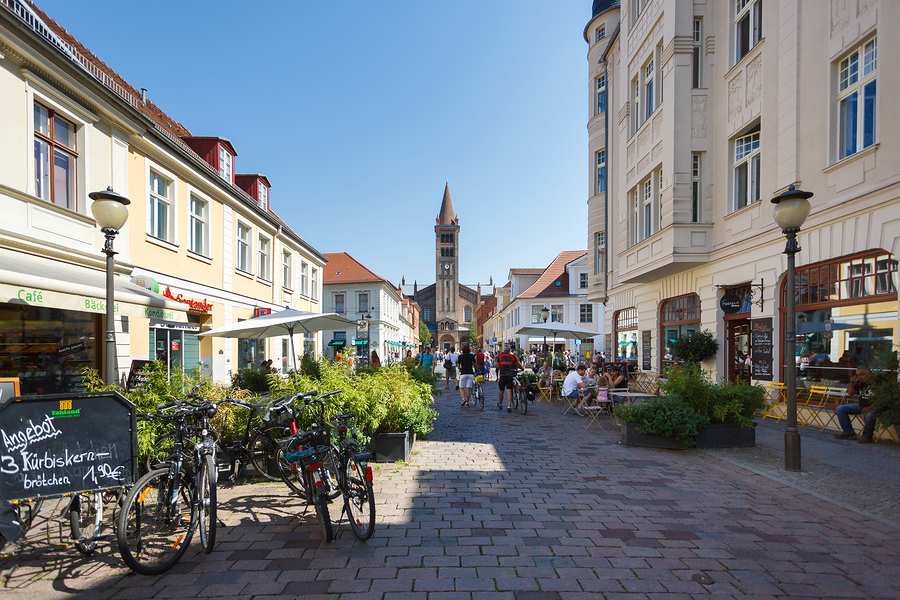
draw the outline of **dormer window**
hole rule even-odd
[[[223,146],[219,146],[219,175],[224,179],[231,182],[232,180],[233,157]]]
[[[268,187],[260,181],[258,187],[259,193],[258,195],[259,205],[264,211],[268,212]]]

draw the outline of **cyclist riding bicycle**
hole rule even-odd
[[[507,404],[507,412],[512,412],[512,396],[513,380],[518,370],[524,370],[523,366],[516,356],[511,353],[509,346],[505,346],[503,352],[497,357],[498,379],[499,390],[498,409],[502,410],[502,406],[504,391],[506,392]]]
[[[486,376],[486,355],[482,347],[476,354],[475,357],[476,374]]]

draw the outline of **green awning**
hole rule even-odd
[[[353,344],[354,345],[358,346],[362,345],[366,345],[368,344],[368,340],[355,340]]]
[[[346,344],[346,340],[340,339],[332,339],[328,344],[328,346],[343,346]]]

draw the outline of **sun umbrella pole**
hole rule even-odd
[[[294,336],[293,327],[289,327],[288,330],[290,337],[292,357],[294,365],[295,372],[298,371],[297,364],[297,357],[294,344]]]

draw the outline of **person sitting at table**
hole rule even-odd
[[[583,410],[584,407],[589,401],[598,399],[598,394],[601,388],[603,389],[603,401],[606,401],[607,393],[607,387],[608,383],[606,378],[598,374],[597,369],[591,368],[584,377],[583,381],[587,387],[587,391],[576,405],[576,408]]]
[[[579,364],[576,369],[568,373],[563,383],[562,392],[563,396],[572,400],[579,400],[578,405],[582,404],[586,394],[585,389],[587,386],[583,380],[586,370],[584,364]],[[580,416],[585,416],[576,405],[572,410]]]
[[[846,392],[847,396],[859,396],[859,401],[855,404],[845,404],[837,407],[835,413],[840,424],[842,432],[833,436],[838,439],[854,439],[857,435],[851,422],[851,415],[861,415],[864,409],[870,405],[870,399],[863,396],[864,391],[871,384],[873,379],[871,371],[863,367],[856,368],[856,373],[851,379]],[[872,429],[874,432],[874,422]]]
[[[548,361],[545,360],[542,365],[538,370],[537,375],[539,378],[539,383],[540,387],[544,388],[548,388],[550,385],[550,379],[551,373]]]
[[[609,388],[612,390],[620,390],[627,391],[628,387],[627,378],[621,371],[619,366],[615,365],[610,365],[605,374],[609,383]]]

